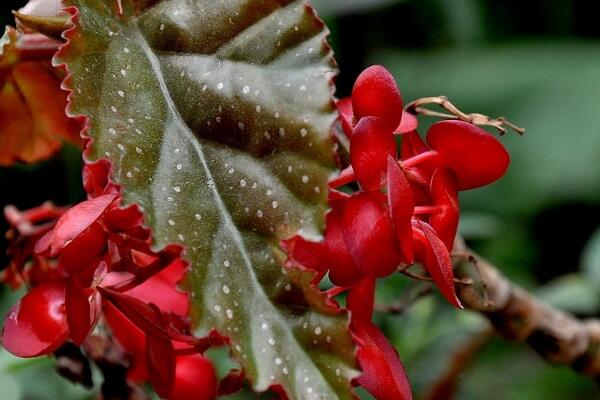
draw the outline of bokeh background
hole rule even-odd
[[[468,244],[498,267],[513,280],[552,304],[583,317],[598,317],[600,313],[600,120],[600,2],[583,0],[313,0],[314,5],[331,28],[331,43],[342,71],[337,81],[339,97],[349,95],[353,79],[369,64],[383,64],[397,77],[405,102],[431,95],[447,95],[462,111],[506,116],[528,130],[523,138],[511,133],[502,138],[514,159],[506,177],[490,187],[462,194],[463,215],[460,229]],[[560,400],[600,398],[598,385],[564,367],[549,366],[525,345],[507,343],[487,334],[485,321],[470,312],[453,310],[436,295],[423,298],[399,316],[377,314],[377,321],[400,352],[418,399],[428,399],[455,362],[460,361],[453,396],[435,398],[506,400]],[[66,147],[55,159],[37,165],[0,169],[0,206],[16,204],[21,208],[32,207],[48,199],[63,205],[82,199],[79,151]],[[54,375],[48,359],[20,361],[0,352],[0,399],[84,399],[90,396]],[[398,277],[380,283],[378,303],[392,303],[407,296],[408,279]],[[0,24],[11,23],[10,10],[20,7],[24,1],[3,0],[0,6]],[[16,296],[2,288],[0,292],[0,311],[3,315]],[[423,130],[434,120],[421,119]],[[5,231],[5,222],[0,219],[0,230]],[[7,263],[2,253],[0,265]]]

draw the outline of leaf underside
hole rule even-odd
[[[125,202],[142,206],[148,224],[153,230],[157,249],[174,242],[183,245],[191,268],[188,281],[198,334],[214,328],[231,338],[231,353],[242,364],[255,390],[262,391],[273,385],[281,385],[290,398],[351,398],[350,380],[356,376],[354,350],[347,326],[347,315],[327,305],[305,272],[284,269],[285,254],[279,249],[279,241],[298,233],[319,238],[326,208],[327,180],[335,169],[330,131],[336,116],[331,96],[335,64],[326,41],[327,29],[304,1],[276,0],[225,0],[122,1],[123,15],[119,15],[116,1],[70,0],[65,3],[77,7],[76,26],[69,34],[69,43],[54,61],[66,64],[71,75],[65,84],[72,91],[70,113],[89,117],[89,136],[94,140],[86,155],[90,161],[105,157],[114,164],[113,179],[121,185]]]

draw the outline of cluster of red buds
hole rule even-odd
[[[173,246],[156,253],[151,249],[150,232],[143,225],[143,216],[137,207],[120,208],[119,188],[108,180],[110,166],[107,161],[86,165],[84,169],[84,185],[89,199],[69,209],[56,208],[48,204],[22,213],[12,207],[6,208],[7,219],[13,227],[9,233],[11,264],[3,273],[2,280],[15,288],[24,283],[29,287],[28,292],[9,312],[2,329],[2,346],[19,357],[32,357],[52,353],[68,340],[77,345],[83,344],[100,321],[110,329],[113,338],[129,355],[131,365],[127,378],[134,383],[151,382],[160,397],[174,400],[214,398],[218,389],[213,365],[200,354],[209,347],[224,341],[216,335],[201,339],[193,337],[188,317],[189,297],[176,288],[187,266],[180,258],[180,248]]]
[[[351,97],[340,100],[337,104],[343,131],[349,140],[350,165],[330,182],[330,204],[324,240],[315,244],[296,236],[283,244],[290,254],[290,262],[317,271],[317,280],[327,274],[334,285],[333,294],[348,290],[347,308],[352,312],[352,329],[359,347],[358,357],[364,371],[358,381],[378,398],[411,398],[401,367],[390,365],[399,363],[390,345],[371,322],[373,307],[375,278],[385,277],[397,271],[403,271],[417,263],[422,265],[447,300],[456,307],[462,307],[456,295],[451,254],[459,222],[458,191],[481,187],[497,180],[506,172],[510,159],[505,147],[492,135],[474,124],[459,120],[447,120],[434,123],[427,132],[425,141],[417,134],[417,118],[404,110],[399,90],[391,74],[382,66],[372,66],[363,71],[356,81]],[[398,381],[396,393],[380,392],[382,376]],[[351,193],[337,189],[357,181],[358,189]],[[384,372],[378,360],[387,359],[390,368]],[[401,138],[401,148],[398,153],[396,136]]]

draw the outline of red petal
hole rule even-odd
[[[150,305],[134,297],[105,288],[99,287],[98,289],[106,300],[107,300],[128,319],[136,326],[145,332],[154,336],[169,339],[171,335],[163,325],[163,321],[160,317]]]
[[[37,254],[45,254],[49,251],[52,238],[53,235],[53,231],[49,231],[43,235],[35,244],[34,248],[34,252]]]
[[[327,214],[326,221],[326,228],[324,246],[325,244],[326,254],[325,260],[330,268],[329,277],[334,284],[341,287],[348,287],[359,281],[364,276],[363,272],[354,261],[349,251],[344,238],[342,221],[343,209],[346,200],[331,201],[332,210]]]
[[[450,253],[452,250],[459,222],[459,210],[458,195],[453,177],[449,172],[444,169],[439,169],[434,173],[431,184],[431,196],[434,204],[440,207],[440,212],[432,215],[428,221],[431,226],[445,245]]]
[[[136,228],[142,226],[143,222],[143,216],[136,205],[132,205],[126,208],[114,207],[107,211],[104,219],[107,225],[111,228],[110,231],[124,231]]]
[[[83,178],[83,184],[86,191],[91,197],[97,197],[105,194],[109,185],[108,177],[111,169],[111,163],[107,160],[102,159],[94,163],[87,163],[84,165],[82,174]]]
[[[81,285],[73,279],[68,279],[65,294],[67,319],[70,337],[76,345],[81,345],[87,337],[92,327],[93,319],[89,295]]]
[[[346,307],[351,313],[351,318],[354,324],[359,320],[371,321],[374,307],[375,293],[375,278],[372,276],[367,276],[348,291],[348,294],[346,302]]]
[[[4,323],[2,334],[2,344],[6,350],[19,357],[33,357],[50,353],[59,347],[66,339],[68,335],[68,330],[65,311],[65,282],[61,280],[43,284],[33,289],[22,298],[10,311]]]
[[[393,77],[385,68],[379,65],[374,65],[364,70],[358,77],[354,85],[352,93],[352,103],[354,114],[359,121],[361,117],[373,116],[382,118],[389,126],[392,130],[399,125],[402,117],[402,101],[399,90]]]
[[[189,356],[181,356],[176,359],[175,381],[173,389],[168,397],[169,400],[208,400],[215,399],[217,394],[217,379],[214,367],[209,360],[200,355],[193,355]]]
[[[135,250],[136,249],[130,249],[131,257],[134,263],[141,268],[146,267],[160,259],[158,256],[153,254],[149,254]]]
[[[338,112],[340,117],[340,121],[345,135],[349,138],[351,137],[354,124],[353,123],[354,116],[352,106],[352,100],[350,97],[346,97],[346,98],[339,100],[336,104]]]
[[[429,186],[432,173],[436,170],[425,162],[422,165],[404,170],[405,175],[410,182],[414,184],[412,186],[415,203],[420,204],[429,203],[431,200],[429,194]],[[416,131],[412,131],[402,135],[401,158],[405,160],[430,150],[428,146],[423,141]]]
[[[356,179],[352,166],[348,166],[342,170],[338,176],[329,181],[329,187],[334,188],[350,183]]]
[[[59,253],[59,263],[68,273],[72,274],[80,272],[89,267],[91,262],[100,254],[105,247],[106,243],[106,237],[102,226],[98,223],[93,223],[90,227],[81,233],[61,249]]]
[[[76,238],[93,224],[104,212],[114,200],[118,194],[113,193],[101,196],[81,203],[75,206],[65,213],[59,220],[54,228],[51,243],[51,255],[55,255],[71,241]]]
[[[388,183],[388,204],[393,221],[396,238],[403,262],[409,264],[413,263],[414,255],[414,251],[412,241],[412,226],[411,221],[414,208],[414,200],[411,187],[403,172],[400,168],[396,160],[389,156],[388,161],[388,175],[387,179]]]
[[[177,290],[176,285],[183,277],[186,267],[184,262],[178,259],[160,272],[144,282],[144,283],[128,291],[127,294],[147,303],[152,303],[158,306],[164,312],[173,313],[185,317],[188,313],[189,300],[187,294]]]
[[[510,157],[506,149],[494,136],[482,129],[470,123],[454,120],[447,120],[433,124],[427,134],[427,143],[439,153],[442,164],[447,166],[457,178],[457,190],[463,190],[470,189],[486,185],[495,181],[504,175],[510,162]]]
[[[401,156],[402,159],[407,159],[412,157],[416,155],[430,150],[429,148],[421,138],[417,131],[416,130],[409,132],[405,133],[402,137]]]
[[[287,253],[291,262],[296,263],[301,267],[309,269],[318,272],[318,281],[325,274],[328,266],[325,258],[327,253],[323,243],[317,242],[311,242],[306,240],[300,236],[297,235],[289,239],[282,241],[282,247]]]
[[[365,117],[360,120],[356,126],[350,141],[350,155],[352,167],[358,181],[365,190],[375,190],[380,189],[384,181],[387,168],[387,156],[397,157],[396,143],[392,132],[385,122],[381,119],[376,117]]]
[[[146,341],[144,332],[138,328],[117,309],[109,303],[107,301],[104,305],[103,314],[110,328],[113,337],[116,341],[131,357],[131,366],[128,371],[127,378],[134,382],[142,382],[148,380],[148,373],[146,365],[146,355],[145,351]]]
[[[386,196],[379,192],[359,192],[351,197],[346,203],[343,214],[343,232],[345,241],[351,254],[355,261],[365,273],[374,275],[379,277],[386,276],[395,271],[400,261],[400,255],[395,245],[396,241],[392,221],[389,215],[386,204]]]
[[[150,380],[154,389],[158,395],[162,398],[168,397],[173,387],[175,375],[175,355],[173,346],[170,340],[150,335],[146,335],[146,356],[147,364]]]
[[[417,250],[418,261],[423,265],[445,298],[453,305],[459,308],[463,308],[459,299],[457,298],[455,288],[452,263],[448,251],[443,242],[439,239],[431,226],[424,222],[415,219],[413,220],[414,228],[415,249]]]
[[[401,121],[398,127],[394,131],[395,134],[404,134],[412,132],[417,130],[418,124],[418,120],[416,116],[407,112],[403,112]]]
[[[352,332],[357,338],[358,347],[357,356],[363,373],[355,380],[378,400],[408,400],[412,399],[410,384],[402,364],[395,350],[376,326],[367,319],[353,324]]]
[[[219,396],[227,396],[238,392],[243,389],[246,379],[244,372],[240,370],[231,369],[227,375],[221,379],[219,383],[217,392]]]

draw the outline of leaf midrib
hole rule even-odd
[[[320,375],[322,380],[328,387],[331,393],[337,393],[331,384],[300,343],[294,333],[265,292],[263,287],[258,281],[241,235],[233,221],[229,212],[217,188],[217,184],[207,163],[202,146],[196,138],[194,134],[184,122],[172,98],[168,87],[165,82],[160,64],[156,56],[136,23],[132,23],[134,29],[131,30],[134,36],[138,41],[149,62],[163,95],[168,109],[177,125],[181,127],[186,138],[192,145],[197,153],[208,179],[215,183],[211,188],[217,206],[223,217],[227,229],[232,233],[236,246],[242,257],[248,274],[251,277],[255,293],[259,295],[263,298],[263,302],[267,303],[272,310],[271,316],[273,314],[291,339],[292,338],[306,359],[313,365]]]

